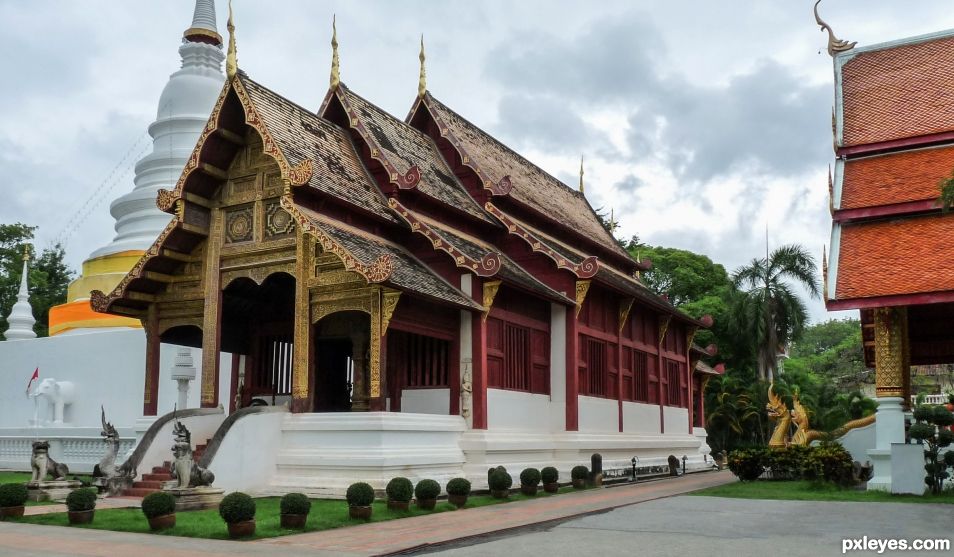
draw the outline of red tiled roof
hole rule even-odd
[[[924,217],[843,225],[841,229],[835,298],[839,300],[883,296],[950,291],[954,291],[954,245],[951,241],[954,236],[954,215],[933,215]]]
[[[845,166],[840,209],[849,209],[878,206],[906,202],[937,199],[940,195],[939,188],[940,180],[951,175],[954,170],[954,145],[941,148],[925,149],[846,161]]]
[[[843,104],[843,145],[847,147],[944,132],[954,130],[954,53],[954,35],[926,41],[859,53],[845,63],[841,69]]]

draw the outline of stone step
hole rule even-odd
[[[163,483],[162,481],[137,481],[133,483],[133,488],[140,488],[155,489],[157,490],[161,488]]]
[[[134,497],[143,497],[151,493],[159,491],[159,489],[145,488],[138,488],[135,487],[126,489],[123,493],[123,496]]]
[[[172,479],[171,473],[166,472],[160,472],[162,473],[144,474],[141,477],[141,481],[168,481]]]
[[[167,468],[161,467],[153,467],[152,470],[152,474],[166,474],[168,475],[171,471],[172,470]]]

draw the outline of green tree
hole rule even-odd
[[[740,328],[753,342],[759,376],[762,380],[773,381],[777,375],[779,353],[800,335],[808,319],[807,309],[789,281],[802,285],[814,299],[821,295],[817,279],[817,267],[813,257],[802,247],[797,245],[788,245],[777,248],[767,258],[755,259],[748,265],[737,269],[733,275],[733,282],[743,293],[734,309]]]

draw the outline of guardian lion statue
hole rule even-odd
[[[58,463],[49,456],[49,442],[45,441],[35,441],[33,444],[33,451],[31,461],[32,476],[29,483],[34,484],[44,481],[48,473],[57,481],[64,480],[69,473],[67,465]]]

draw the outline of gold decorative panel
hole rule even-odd
[[[250,241],[253,239],[254,223],[254,214],[252,206],[246,206],[234,210],[228,211],[225,216],[225,243],[234,243]]]
[[[295,224],[290,214],[280,207],[280,203],[276,200],[266,202],[265,209],[265,238],[270,239],[278,237],[285,237],[295,231]]]

